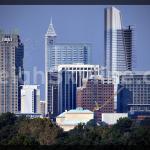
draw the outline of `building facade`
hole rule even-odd
[[[45,80],[46,84],[45,85],[45,96],[46,102],[49,101],[49,97],[53,96],[49,94],[50,89],[48,88],[52,86],[51,85],[47,83],[51,82],[49,80],[51,75],[50,75],[53,69],[54,70],[58,65],[65,64],[72,64],[77,63],[90,64],[91,62],[91,46],[90,44],[82,43],[58,43],[56,42],[56,38],[57,36],[53,26],[52,21],[51,22],[45,35]],[[53,107],[51,106],[47,106],[50,104],[47,104],[46,109],[46,113],[48,113],[48,107]]]
[[[121,74],[119,83],[118,88],[118,90],[121,89],[119,93],[118,91],[118,107],[117,111],[120,112],[127,112],[131,114],[137,113],[138,114],[146,113],[150,113],[150,75],[145,75],[142,73],[132,73],[131,71],[131,74],[126,75],[122,75]]]
[[[51,81],[48,86],[49,88],[49,93],[50,93],[48,101],[48,110],[51,114],[55,114],[55,116],[65,111],[66,110],[75,109],[76,107],[76,93],[77,87],[79,87],[83,85],[83,84],[82,80],[88,78],[93,74],[99,75],[100,71],[100,66],[98,65],[94,65],[76,64],[65,64],[63,65],[59,65],[56,70],[55,75],[53,71],[51,74],[52,75],[53,75],[49,81]]]
[[[114,7],[110,7],[105,9],[105,35],[105,59],[105,65],[106,69],[105,72],[105,76],[111,77],[115,75],[115,72],[126,71],[131,71],[133,68],[133,28],[130,26],[126,28],[123,27],[122,22],[122,17],[120,11]]]
[[[122,118],[128,118],[128,113],[102,113],[102,122],[104,122],[108,124],[108,125],[112,125],[116,124],[119,119]]]
[[[43,116],[41,117],[45,117],[45,101],[40,101],[40,114]]]
[[[81,107],[85,109],[90,109],[88,110],[94,111],[95,118],[98,122],[101,121],[101,114],[104,113],[113,113],[114,111],[114,85],[112,79],[106,78],[102,78],[101,76],[97,76],[93,75],[95,76],[91,76],[91,78],[84,80],[83,86],[78,88],[77,89],[77,107]]]
[[[23,67],[24,47],[20,39],[19,35],[15,34],[8,34],[0,33],[0,113],[10,112],[15,113],[16,113],[19,111],[20,111],[21,104],[20,85],[22,85],[24,81],[24,77],[23,72],[24,71]]]
[[[40,112],[40,93],[39,86],[37,85],[23,85],[21,91],[21,113],[24,114],[34,114],[32,113],[39,114]]]
[[[57,43],[56,39],[57,37],[56,33],[53,26],[52,21],[51,22],[45,35],[45,66],[47,71],[48,71],[57,66],[61,64],[68,64],[79,63],[90,64],[91,62],[91,44],[85,43]]]
[[[48,86],[48,88],[47,97],[48,95],[47,100],[47,104],[46,102],[47,106],[47,109],[49,116],[53,118],[54,117],[58,115],[59,114],[58,111],[58,95],[59,97],[58,92],[59,83],[58,85],[59,81],[59,77],[58,70],[53,70],[49,72],[48,73],[48,84],[47,82]]]
[[[80,123],[84,123],[85,124],[89,121],[93,119],[94,119],[94,113],[91,111],[86,109],[85,111],[83,108],[77,108],[75,109],[71,109],[73,110],[66,111],[62,113],[58,116],[56,118],[56,123],[62,128],[63,128],[64,131],[68,131],[71,130]]]

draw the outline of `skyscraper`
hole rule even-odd
[[[49,98],[47,102],[48,104],[48,112],[49,112],[54,116],[55,116],[65,111],[66,110],[75,109],[76,107],[76,93],[77,87],[79,87],[83,85],[82,79],[88,79],[91,75],[96,74],[94,75],[99,75],[100,71],[100,67],[99,65],[95,65],[77,64],[63,64],[65,65],[60,65],[56,68],[55,72],[51,73],[51,77],[49,81],[51,81],[52,82],[48,83],[49,91]]]
[[[123,27],[122,22],[122,17],[120,11],[114,7],[110,7],[105,9],[105,46],[105,68],[106,66],[105,76],[112,76],[116,73],[114,72],[131,71],[133,68],[133,63],[132,65],[133,59],[133,55],[132,57],[133,51],[133,28],[130,26],[126,28]]]
[[[53,69],[59,65],[64,64],[72,64],[77,63],[90,64],[91,62],[91,46],[90,44],[82,43],[56,43],[56,38],[57,36],[52,23],[52,19],[51,21],[47,31],[45,35],[45,74],[46,78],[45,91],[45,96],[46,102],[49,101],[50,93],[47,93],[51,90],[47,89],[51,86],[50,85],[48,86],[49,81],[50,77],[50,73]],[[47,112],[47,106],[46,108],[46,114]]]
[[[118,92],[117,91],[117,85],[119,82],[118,74],[120,74],[120,72],[128,71],[132,71],[133,67],[133,28],[130,27],[132,26],[124,27],[123,27],[122,23],[122,19],[121,12],[117,9],[114,7],[108,7],[110,8],[105,8],[105,31],[104,29],[105,41],[105,65],[106,69],[105,70],[105,77],[113,77],[115,80],[114,89],[114,93]],[[114,98],[114,108],[116,112],[117,106],[117,95],[115,95]]]
[[[81,43],[58,43],[56,42],[56,38],[57,36],[53,26],[52,21],[51,21],[47,31],[45,35],[45,64],[46,70],[50,70],[54,67],[61,64],[68,64],[79,63],[90,64],[91,62],[91,44]]]
[[[55,70],[48,72],[48,80],[47,84],[48,88],[47,97],[47,102],[46,104],[48,105],[45,105],[45,109],[47,106],[47,113],[52,115],[54,117],[58,115],[59,114],[58,111],[58,89],[59,83],[58,85],[59,81],[59,76],[57,68],[56,70]]]
[[[59,111],[57,112],[61,113],[65,111],[66,110],[75,109],[76,107],[76,97],[77,87],[81,87],[83,84],[82,80],[84,79],[88,79],[91,75],[99,75],[100,73],[100,66],[98,65],[93,65],[77,64],[74,64],[70,65],[59,65],[58,67],[59,75],[61,75],[61,82],[59,84]]]
[[[10,112],[15,113],[16,113],[21,110],[20,109],[21,104],[20,101],[21,97],[20,92],[20,85],[23,84],[24,77],[23,72],[24,71],[23,67],[24,47],[22,43],[21,42],[19,35],[15,34],[7,34],[1,33],[0,36],[0,113]]]

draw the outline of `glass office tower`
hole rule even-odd
[[[116,73],[114,72],[127,71],[131,71],[133,67],[132,64],[133,42],[133,28],[130,26],[126,28],[125,29],[122,25],[122,19],[120,11],[114,7],[110,7],[105,9],[105,65],[106,69],[105,72],[105,76],[112,76]]]
[[[56,38],[57,36],[53,26],[52,21],[51,21],[47,31],[45,35],[45,71],[46,79],[45,96],[46,102],[50,101],[49,100],[49,94],[51,94],[47,92],[51,91],[48,89],[48,85],[50,77],[48,77],[51,71],[52,72],[58,65],[65,64],[72,64],[77,63],[90,64],[91,62],[91,46],[90,44],[82,43],[56,43]],[[46,105],[46,113],[48,113],[47,107],[49,107],[50,108],[52,106],[47,106],[49,104],[47,103]]]

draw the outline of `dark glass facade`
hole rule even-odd
[[[62,78],[62,82],[59,85],[60,89],[59,87],[60,91],[59,89],[59,100],[60,100],[59,102],[60,106],[59,113],[66,111],[64,110],[68,110],[75,109],[76,107],[76,91],[77,85],[75,81],[76,74],[75,72],[73,73],[70,71],[62,71],[60,74]],[[79,76],[76,77],[79,79]]]
[[[19,43],[20,43],[16,49],[16,53],[15,58],[16,62],[15,60],[16,70],[16,74],[19,78],[18,79],[18,110],[20,113],[21,109],[21,85],[25,84],[24,83],[24,69],[23,65],[24,51],[24,46],[21,42],[19,38]]]
[[[58,72],[56,71],[52,72],[48,72],[48,82],[49,80],[48,85],[48,100],[47,104],[48,114],[53,118],[57,116],[58,114],[58,108],[59,110],[58,101]]]

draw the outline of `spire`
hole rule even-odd
[[[55,32],[52,21],[52,18],[51,18],[49,26],[47,32],[45,36],[49,36],[54,37],[56,36],[56,32]]]
[[[53,27],[52,18],[51,16],[50,25],[52,25]]]

